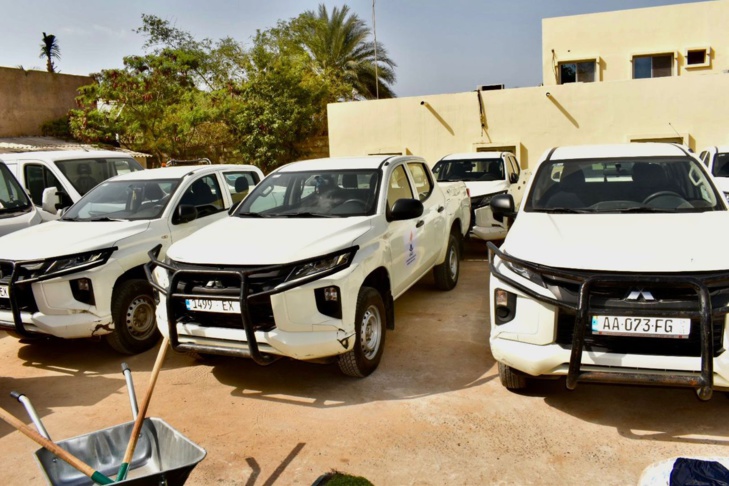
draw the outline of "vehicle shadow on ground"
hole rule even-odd
[[[151,371],[159,349],[159,343],[153,348],[137,355],[124,355],[115,351],[103,341],[90,339],[79,339],[67,340],[52,338],[44,338],[26,342],[21,341],[22,346],[18,351],[18,358],[24,362],[23,366],[38,368],[71,375],[110,374],[118,374],[123,378],[121,364],[126,362],[132,371]],[[178,364],[176,360],[165,361],[165,368],[174,368]]]
[[[487,263],[480,258],[478,261],[464,261],[459,285],[449,293],[436,290],[431,276],[426,276],[396,302],[395,331],[387,331],[384,355],[379,368],[367,378],[357,379],[342,375],[336,364],[321,365],[281,359],[268,367],[260,367],[249,360],[226,358],[216,358],[209,362],[217,381],[234,388],[233,396],[298,404],[324,408],[387,400],[406,400],[480,386],[497,377],[492,371],[494,361],[488,349],[488,282]],[[483,287],[483,292],[474,300],[473,288]]]
[[[729,423],[722,419],[727,407],[727,394],[716,391],[710,401],[703,402],[698,399],[693,389],[580,383],[574,391],[566,390],[564,379],[546,381],[534,380],[527,394],[531,396],[543,396],[547,404],[579,419],[596,424],[615,428],[621,436],[630,439],[674,443],[729,446]],[[703,413],[694,413],[699,408]]]

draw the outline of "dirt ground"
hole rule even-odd
[[[203,365],[170,350],[158,380],[148,415],[161,418],[208,452],[206,458],[193,470],[187,485],[233,485],[312,484],[320,475],[333,469],[365,477],[376,485],[589,484],[636,484],[643,469],[652,462],[675,456],[729,456],[729,421],[725,420],[727,398],[718,392],[710,402],[699,402],[692,390],[580,384],[574,392],[566,391],[563,381],[541,381],[526,394],[510,393],[500,385],[496,366],[488,347],[488,267],[484,246],[469,243],[457,289],[439,293],[428,276],[396,302],[396,330],[387,334],[386,351],[378,371],[361,381],[341,375],[334,365],[320,365],[281,360],[266,368],[249,361],[222,358]],[[23,343],[0,332],[0,405],[30,424],[22,406],[8,395],[13,389],[30,397],[52,438],[59,440],[96,431],[132,420],[121,364],[125,360],[132,369],[139,401],[145,393],[157,350],[131,357],[121,357],[97,341]],[[45,477],[33,460],[36,444],[7,425],[0,422],[0,485],[44,484]]]

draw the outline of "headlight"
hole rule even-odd
[[[471,207],[474,209],[485,207],[489,205],[492,198],[497,195],[506,194],[508,191],[502,191],[496,193],[479,196],[471,197]]]
[[[109,249],[98,250],[38,261],[28,262],[18,262],[20,269],[18,281],[27,283],[33,281],[49,279],[63,275],[93,268],[105,264],[116,248],[107,248]]]
[[[164,289],[167,289],[169,286],[169,275],[168,270],[158,265],[152,270],[152,276],[155,283]]]
[[[286,280],[287,282],[309,277],[321,277],[347,268],[351,263],[357,250],[355,247],[322,257],[318,259],[314,259],[300,264],[293,268]]]
[[[534,272],[528,268],[511,262],[504,261],[505,266],[518,275],[527,280],[533,283],[542,287],[546,288],[546,285],[543,280],[540,274]]]

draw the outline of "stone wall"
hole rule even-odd
[[[67,114],[69,110],[75,107],[75,99],[79,87],[93,82],[92,78],[85,76],[70,75],[40,71],[26,71],[22,69],[0,67],[0,137],[36,136],[41,134],[41,125],[45,122],[59,118]]]

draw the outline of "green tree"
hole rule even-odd
[[[391,86],[395,79],[394,69],[397,65],[388,56],[383,44],[369,41],[370,30],[362,20],[345,5],[340,9],[334,7],[330,14],[324,4],[320,4],[317,12],[307,11],[295,21],[295,29],[298,33],[301,44],[307,53],[313,66],[321,75],[332,78],[342,86],[349,89],[341,95],[345,99],[375,99],[379,93],[379,98],[390,98],[395,96]]]
[[[48,72],[52,73],[56,72],[56,67],[53,61],[55,59],[60,61],[60,48],[59,48],[56,36],[51,34],[47,35],[44,31],[41,46],[40,58],[46,58],[46,68]]]

